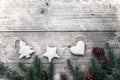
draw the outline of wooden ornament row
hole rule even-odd
[[[19,41],[19,45],[18,48],[19,46],[18,54],[21,56],[18,58],[24,58],[22,57],[30,58],[31,54],[32,54],[36,51],[31,48],[33,47],[28,46],[24,41],[20,39]],[[78,41],[76,45],[71,47],[70,46],[70,50],[73,54],[78,55],[84,55],[85,49],[85,45],[84,41],[80,40],[81,41]],[[47,51],[41,56],[46,56],[47,57],[49,62],[51,62],[54,57],[60,58],[60,56],[58,56],[56,52],[57,48],[58,47],[51,47],[47,46]],[[64,50],[65,50],[65,49],[64,48]]]

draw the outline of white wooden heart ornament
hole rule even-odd
[[[82,41],[78,41],[76,45],[76,46],[71,47],[70,49],[73,54],[78,55],[84,55],[85,49],[85,43]]]

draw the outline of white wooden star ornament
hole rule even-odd
[[[47,57],[49,62],[51,62],[53,58],[56,58],[54,57],[59,58],[61,57],[57,55],[59,54],[56,54],[57,47],[51,47],[47,46],[47,52],[46,53],[41,56],[43,56]]]
[[[35,52],[36,51],[32,50],[32,47],[28,46],[24,41],[20,40],[19,44],[19,48],[20,48],[18,52],[20,55],[19,59],[20,57],[20,59],[24,57],[29,58],[31,57],[29,56]]]

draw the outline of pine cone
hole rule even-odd
[[[84,80],[92,80],[92,76],[88,71],[86,72],[85,72],[84,76]]]
[[[98,47],[93,47],[92,52],[94,56],[95,57],[99,60],[103,58],[105,55],[105,53],[104,48]]]

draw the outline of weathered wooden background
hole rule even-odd
[[[19,61],[27,64],[31,63],[33,58],[35,54],[29,59],[19,59],[19,56],[15,49],[15,40],[17,39],[21,39],[25,41],[28,45],[32,46],[36,53],[43,60],[41,61],[45,64],[43,66],[47,68],[48,61],[47,58],[41,56],[46,52],[46,47],[47,45],[52,46],[56,46],[58,47],[57,52],[61,57],[60,59],[54,59],[53,61],[55,64],[55,74],[57,73],[64,72],[68,72],[68,70],[66,64],[66,60],[70,58],[75,65],[79,65],[84,69],[86,69],[86,64],[88,64],[89,60],[91,57],[91,50],[93,46],[103,46],[104,43],[109,40],[114,40],[116,29],[119,33],[120,29],[119,14],[119,3],[114,0],[0,0],[0,60],[6,63],[11,67],[14,69],[17,69],[16,65]],[[85,35],[86,37],[84,40],[86,47],[85,55],[83,56],[76,56],[70,53],[70,51],[68,47],[62,54],[61,52],[66,46],[70,45],[72,46],[76,44],[76,40],[73,38],[78,35]],[[46,6],[46,1],[48,4],[48,6]],[[43,13],[40,12],[43,11]]]

